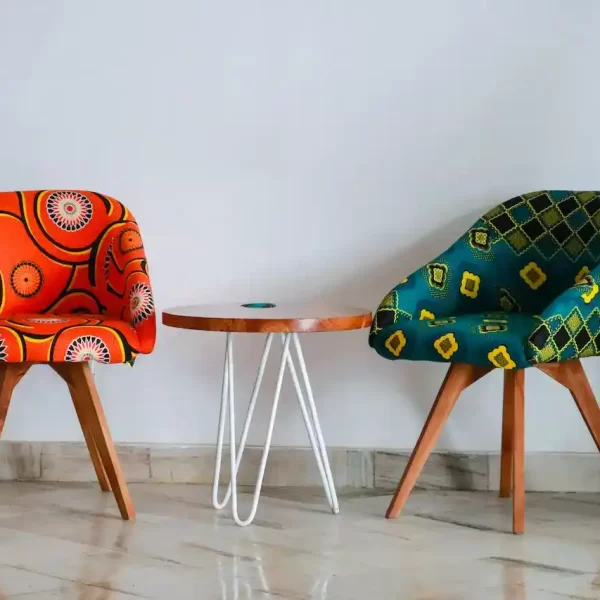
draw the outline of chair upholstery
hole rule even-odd
[[[538,191],[515,197],[489,211],[446,251],[398,284],[383,300],[376,313],[370,335],[370,345],[385,358],[465,363],[511,369],[528,367],[534,364],[600,355],[600,310],[599,305],[600,263],[600,192]]]
[[[61,191],[0,192],[0,362],[62,362],[95,360],[104,363],[133,363],[137,354],[152,352],[156,334],[155,312],[146,259],[139,229],[132,214],[115,199],[93,192]]]

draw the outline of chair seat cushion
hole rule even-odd
[[[400,359],[465,363],[483,366],[503,368],[524,368],[532,365],[527,355],[527,338],[540,323],[539,317],[527,314],[497,312],[491,313],[470,314],[453,317],[417,320],[402,319],[378,332],[371,342],[379,354],[388,359]]]
[[[0,360],[7,362],[77,362],[94,360],[103,363],[132,363],[138,353],[139,341],[136,331],[125,321],[112,317],[88,314],[16,314],[5,316],[0,319]]]

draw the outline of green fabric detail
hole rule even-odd
[[[458,316],[452,319],[420,320],[406,320],[383,329],[373,340],[374,347],[382,356],[412,360],[426,360],[446,362],[460,362],[486,366],[500,366],[503,360],[519,368],[530,365],[526,355],[527,338],[539,323],[538,319],[530,315],[518,313],[507,313],[502,321],[493,322],[484,318],[485,313]],[[398,335],[400,331],[404,341],[403,347],[398,349]],[[496,351],[495,363],[491,363],[490,355],[494,356]]]
[[[547,306],[540,316],[541,322],[528,340],[529,352],[533,363],[556,361],[600,355],[600,309],[598,301],[600,300],[600,266],[591,272],[561,294]]]
[[[560,222],[562,218],[562,215],[556,207],[553,206],[542,212],[539,217],[547,229],[551,228]]]
[[[370,337],[370,345],[385,358],[467,363],[508,368],[524,368],[532,364],[600,354],[600,311],[599,304],[600,268],[593,270],[600,261],[600,192],[576,192],[557,190],[533,192],[513,198],[488,211],[471,229],[446,251],[411,275],[385,298],[375,315]]]

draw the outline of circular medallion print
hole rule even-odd
[[[106,364],[110,363],[110,353],[107,346],[99,337],[93,336],[81,336],[72,341],[67,348],[65,356],[65,361],[74,362],[85,362],[94,360]]]
[[[137,282],[132,287],[129,298],[129,302],[131,315],[131,320],[133,325],[137,325],[152,315],[154,311],[154,307],[152,295],[150,288],[146,283]]]
[[[79,230],[86,226],[92,218],[93,208],[91,201],[81,193],[68,191],[57,191],[49,195],[46,201],[46,206],[48,215],[53,222],[62,230],[71,232]]]
[[[43,275],[41,270],[35,263],[28,261],[22,261],[13,268],[10,275],[10,283],[12,288],[16,294],[23,298],[30,298],[39,292],[42,286],[43,280]]]
[[[136,229],[128,228],[121,232],[119,239],[119,243],[121,251],[125,253],[135,250],[141,249],[143,245],[140,233]]]

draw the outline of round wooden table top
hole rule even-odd
[[[194,305],[171,308],[163,311],[162,320],[164,325],[178,328],[209,331],[252,333],[276,333],[341,331],[365,328],[371,326],[372,316],[370,311],[364,309],[333,305],[325,303],[289,303],[276,304],[264,303],[202,305]]]

